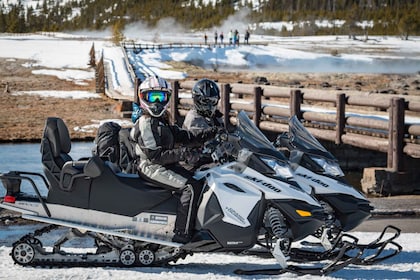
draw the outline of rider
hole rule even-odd
[[[190,240],[195,216],[196,209],[195,205],[198,198],[199,192],[201,185],[196,180],[192,178],[192,173],[184,168],[178,162],[185,161],[191,164],[199,160],[199,148],[205,140],[213,138],[216,132],[214,129],[206,130],[194,136],[193,134],[176,126],[169,124],[166,110],[168,105],[171,94],[171,86],[163,79],[156,76],[150,76],[143,81],[140,86],[138,92],[141,107],[143,110],[141,117],[137,120],[131,132],[131,136],[136,142],[135,152],[140,158],[138,169],[140,175],[158,183],[163,187],[174,191],[178,194],[179,198],[173,241],[180,243],[186,243]],[[176,144],[187,143],[188,147],[181,147]]]
[[[199,133],[205,129],[213,127],[224,127],[223,118],[222,120],[223,114],[217,109],[217,105],[220,99],[220,91],[218,85],[214,81],[205,78],[200,80],[193,86],[192,90],[192,94],[194,105],[193,109],[188,112],[186,116],[183,124],[183,128],[188,130],[194,134]]]
[[[217,105],[220,98],[220,92],[219,88],[215,82],[209,79],[204,78],[195,83],[192,89],[192,94],[194,106],[187,114],[182,127],[195,135],[200,133],[204,130],[212,128],[215,128],[220,130],[224,128],[223,115],[217,108]],[[189,164],[183,166],[189,170],[192,170],[199,166],[205,166],[209,167],[208,164],[214,162],[209,155],[202,155],[199,161],[195,165]]]

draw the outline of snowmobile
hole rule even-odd
[[[273,144],[281,151],[288,154],[289,163],[294,173],[294,178],[303,189],[317,199],[323,207],[325,212],[325,224],[313,234],[320,239],[322,246],[328,251],[321,253],[313,254],[308,251],[295,251],[294,259],[317,260],[330,257],[331,250],[342,237],[343,233],[352,230],[370,217],[373,209],[369,201],[364,195],[349,184],[344,177],[344,174],[336,158],[320,144],[301,123],[296,116],[292,116],[289,121],[289,132],[280,134]],[[371,264],[396,255],[401,251],[401,247],[393,241],[400,235],[400,229],[393,226],[386,226],[378,239],[366,245],[357,244],[363,250],[376,249],[375,253],[367,258],[359,258],[359,264]],[[386,246],[392,252],[388,256],[381,255]],[[384,238],[386,233],[390,233],[391,237]],[[347,237],[354,238],[345,233]]]
[[[234,154],[229,137],[216,137],[217,141],[205,146],[217,164],[210,168],[197,171],[196,177],[203,181],[203,189],[199,199],[194,234],[190,242],[183,244],[172,242],[178,200],[169,189],[162,188],[139,174],[123,174],[117,166],[96,156],[74,160],[69,155],[71,143],[67,127],[61,118],[47,118],[41,145],[42,163],[45,174],[21,171],[11,171],[0,176],[7,193],[0,203],[0,207],[21,213],[22,218],[48,224],[44,227],[24,236],[13,244],[11,255],[15,263],[26,266],[159,266],[168,264],[195,252],[223,252],[240,253],[254,246],[263,234],[269,239],[276,239],[272,254],[281,266],[275,270],[280,273],[288,271],[299,273],[326,274],[341,268],[354,261],[357,257],[342,261],[339,255],[328,267],[309,268],[289,265],[287,256],[290,244],[311,234],[324,224],[324,214],[320,203],[288,179],[290,170],[288,166],[272,166],[268,160],[261,161],[257,170],[253,159],[253,153],[248,148]],[[64,251],[63,246],[67,241],[80,236],[91,238],[97,251],[84,253]],[[67,233],[58,238],[51,247],[43,246],[41,237],[63,227],[68,229]],[[248,133],[248,142],[259,144],[258,140],[253,141],[255,127],[246,127],[250,122],[240,121],[238,126]],[[280,153],[270,144],[263,143],[262,151],[269,158],[278,158]],[[282,179],[268,177],[257,171],[263,166],[266,173],[274,168],[286,174]],[[22,180],[29,181],[36,195],[31,195],[20,190]],[[41,195],[40,188],[34,181],[34,177],[42,179],[47,190],[47,195]],[[343,246],[341,255],[351,247],[350,241],[347,247]],[[238,118],[248,118],[243,113]]]

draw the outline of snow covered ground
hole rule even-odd
[[[170,60],[202,60],[208,68],[215,64],[236,69],[274,71],[284,71],[284,64],[288,70],[298,71],[304,69],[314,71],[335,72],[334,64],[353,68],[348,71],[370,72],[374,69],[383,69],[379,72],[394,73],[415,72],[420,70],[420,38],[416,37],[406,42],[398,38],[372,37],[366,42],[351,40],[345,37],[307,37],[285,38],[266,36],[254,36],[250,39],[262,45],[237,47],[190,49],[186,48],[173,51],[146,51],[138,60],[155,73],[169,79],[177,79],[185,77],[185,73],[174,71],[164,62]],[[263,259],[251,256],[238,256],[226,254],[194,254],[168,268],[81,268],[63,269],[26,268],[15,265],[9,255],[12,243],[23,235],[34,230],[29,226],[12,226],[0,228],[0,279],[194,279],[288,279],[298,277],[291,274],[276,276],[239,276],[232,273],[236,268],[249,269],[276,266],[274,259]],[[41,68],[34,69],[34,73],[40,75],[55,75],[61,79],[71,79],[77,84],[94,78],[93,71],[88,68],[89,52],[93,42],[99,58],[101,53],[111,65],[114,73],[111,81],[116,89],[122,93],[131,96],[133,85],[126,71],[121,50],[99,36],[57,34],[53,36],[33,35],[11,36],[7,34],[0,34],[0,56],[9,59],[32,59],[26,66],[30,68],[37,66]],[[403,252],[393,258],[372,266],[350,266],[327,277],[304,276],[299,279],[420,279],[420,233],[402,233],[397,240],[403,247]],[[160,33],[157,41],[156,33],[142,33],[142,43],[159,42],[187,42],[202,43],[201,34],[175,34],[167,35]],[[49,91],[35,92],[27,91],[14,94],[34,94],[78,98],[98,96],[92,92],[59,92]],[[377,233],[355,232],[361,243],[366,243],[377,237]],[[405,68],[398,67],[398,63],[382,65],[383,61],[406,62]],[[336,57],[329,52],[334,49],[338,49],[340,55]],[[323,69],[304,66],[321,64]],[[366,68],[368,64],[377,67]]]
[[[9,254],[11,250],[11,244],[25,234],[41,226],[8,226],[0,229],[0,279],[49,279],[123,279],[127,280],[134,279],[227,279],[290,279],[294,278],[305,279],[321,279],[325,280],[336,279],[420,279],[420,233],[402,233],[397,240],[399,244],[403,246],[403,251],[398,255],[373,266],[361,266],[351,265],[327,276],[299,276],[289,273],[273,276],[242,276],[234,274],[235,269],[250,269],[273,268],[278,267],[274,259],[261,258],[256,256],[249,256],[218,253],[197,253],[177,262],[169,267],[140,268],[115,268],[111,267],[95,268],[41,268],[23,267],[14,264]],[[355,232],[354,235],[359,238],[361,243],[367,243],[376,238],[378,233]],[[46,247],[50,244],[52,240],[41,240]],[[77,240],[73,240],[73,246],[77,246]],[[68,250],[72,248],[70,243]]]
[[[156,74],[167,79],[182,79],[186,77],[186,73],[174,71],[167,61],[184,61],[193,62],[205,67],[236,71],[295,72],[324,72],[328,73],[347,72],[370,73],[415,73],[420,70],[420,37],[412,37],[408,42],[396,37],[370,37],[369,41],[353,40],[345,36],[291,37],[280,37],[256,35],[251,37],[253,45],[229,46],[223,47],[208,45],[196,48],[162,49],[144,50],[139,56],[129,52],[130,61],[140,67],[146,67],[148,72]],[[34,61],[26,64],[27,68],[42,67],[34,70],[34,74],[45,75],[55,75],[61,79],[70,79],[78,83],[95,78],[92,69],[88,69],[89,51],[94,43],[97,60],[103,55],[105,60],[109,63],[113,88],[123,94],[132,97],[133,83],[128,74],[121,49],[110,42],[108,37],[100,37],[96,34],[75,34],[49,33],[45,35],[38,34],[13,36],[6,34],[0,34],[0,57],[10,58],[30,59]],[[201,33],[183,33],[173,34],[138,30],[137,32],[131,31],[127,35],[127,40],[141,44],[185,43],[198,45],[203,43]],[[331,54],[337,51],[337,55]]]

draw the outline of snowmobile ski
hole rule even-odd
[[[320,276],[327,275],[331,273],[341,269],[351,264],[354,264],[363,252],[357,248],[354,244],[349,242],[345,242],[333,260],[329,263],[323,266],[318,265],[316,266],[306,266],[288,265],[287,267],[281,268],[246,270],[239,269],[234,271],[235,274],[242,275],[278,275],[286,273],[291,273],[299,275],[315,275]],[[348,256],[345,258],[343,258],[344,254],[350,250],[356,250],[356,254],[352,257]]]

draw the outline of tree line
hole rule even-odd
[[[82,29],[93,30],[102,30],[108,28],[121,28],[130,23],[141,21],[146,23],[152,27],[161,19],[169,17],[175,18],[178,23],[188,29],[201,30],[219,26],[231,15],[235,14],[239,9],[248,9],[247,22],[266,22],[281,21],[301,23],[292,30],[268,30],[258,29],[253,32],[281,35],[328,35],[353,34],[402,35],[406,38],[410,35],[420,35],[420,0],[272,0],[248,1],[244,4],[240,1],[230,0],[206,1],[158,0],[127,0],[123,1],[109,0],[79,0],[61,1],[41,0],[34,6],[26,6],[20,1],[12,5],[7,1],[1,1],[0,8],[0,32],[25,33],[25,32],[78,30]],[[329,27],[323,27],[315,24],[315,20],[328,20],[332,22],[338,19],[346,23]],[[361,25],[362,22],[369,22],[371,25]]]

